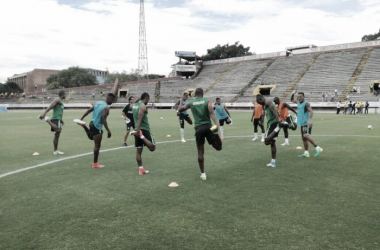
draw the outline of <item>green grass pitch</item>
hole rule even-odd
[[[143,166],[151,172],[147,175],[139,176],[135,158],[135,147],[121,147],[125,128],[120,109],[112,109],[109,118],[109,126],[112,132],[112,139],[103,138],[102,150],[115,149],[100,153],[99,162],[106,167],[102,169],[91,169],[93,154],[79,155],[93,152],[93,142],[87,139],[82,128],[71,121],[76,118],[80,118],[85,110],[65,110],[64,115],[65,124],[58,148],[66,154],[62,156],[53,156],[52,142],[53,136],[48,125],[36,118],[42,111],[11,111],[0,115],[0,176],[16,170],[61,159],[61,161],[0,178],[0,249],[44,249],[49,250],[78,249],[192,249],[370,249],[380,249],[380,115],[350,116],[315,113],[313,133],[315,140],[324,150],[320,157],[313,158],[314,148],[310,148],[311,158],[301,159],[296,156],[304,151],[295,149],[301,145],[300,130],[290,132],[290,147],[280,147],[284,140],[282,130],[277,145],[277,169],[265,167],[271,158],[269,147],[260,142],[252,142],[253,127],[250,122],[251,112],[232,111],[233,125],[224,127],[226,138],[223,142],[223,150],[219,152],[207,145],[205,155],[205,165],[208,181],[200,181],[193,126],[185,125],[186,144],[180,141],[178,120],[173,110],[149,110],[149,119],[155,139],[159,143],[155,152],[143,151]],[[167,187],[172,182],[177,182],[180,187],[174,188]],[[135,145],[132,136],[127,143]],[[35,152],[39,152],[41,156],[31,156]],[[371,124],[374,130],[366,129]],[[90,122],[90,115],[84,120]]]

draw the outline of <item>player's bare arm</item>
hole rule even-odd
[[[80,120],[83,120],[89,113],[93,112],[94,108],[92,105],[91,109],[90,107],[81,118]]]
[[[179,103],[178,112],[181,112],[189,109],[190,107],[190,103],[187,103],[187,104],[183,106],[184,96],[184,94],[181,98],[181,99]]]
[[[175,109],[177,112],[179,107],[180,101],[180,100],[179,100],[174,104],[173,109]]]
[[[40,119],[44,119],[46,114],[52,109],[60,102],[60,98],[55,98],[51,103],[47,109],[46,109],[42,115],[40,115]]]
[[[253,108],[253,113],[251,118],[251,122],[253,122],[254,117],[255,113],[255,108]]]
[[[103,110],[102,115],[102,122],[104,126],[107,131],[108,135],[107,137],[110,138],[111,136],[111,132],[108,126],[107,119],[107,118],[109,114],[110,106],[108,106]]]
[[[269,107],[273,114],[278,124],[280,122],[279,117],[277,111],[272,103],[273,102],[267,101],[266,102],[266,106]]]
[[[208,109],[210,116],[211,119],[213,120],[214,124],[218,126],[218,130],[219,128],[219,123],[216,118],[213,107],[211,102],[209,100],[208,105]]]
[[[294,113],[297,114],[297,113],[292,107],[291,108],[289,104],[285,103],[283,103],[282,109],[288,108],[290,110]]]
[[[305,107],[309,112],[310,113],[309,118],[307,124],[307,126],[311,126],[311,122],[313,115],[313,111],[310,105],[310,103],[306,103]]]
[[[293,90],[291,97],[291,102],[296,103],[298,102],[296,101],[298,100],[294,99],[294,96],[297,92],[297,90]]]
[[[223,104],[224,106],[224,108],[230,118],[231,118],[231,116],[225,104]]]

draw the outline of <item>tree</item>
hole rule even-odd
[[[4,84],[0,83],[0,93],[8,92],[9,93],[13,92],[14,93],[20,93],[24,91],[14,82],[7,82]]]
[[[52,89],[67,88],[78,87],[82,86],[97,85],[98,83],[96,77],[90,73],[89,73],[87,69],[85,69],[77,67],[71,67],[69,68],[61,71],[55,74],[50,75],[47,79],[47,89]]]
[[[202,56],[202,60],[213,60],[229,58],[235,57],[239,57],[251,55],[252,55],[256,54],[254,53],[249,52],[250,48],[251,47],[245,47],[241,44],[239,44],[239,40],[238,42],[235,42],[235,44],[231,45],[228,44],[221,46],[219,44],[215,47],[207,50],[207,54]]]
[[[116,71],[112,73],[109,73],[106,78],[106,83],[111,83],[115,82],[116,78],[118,78],[119,82],[123,82],[138,81],[139,79],[139,73],[138,69],[131,69],[130,73],[128,73],[125,71],[123,71],[120,73]],[[149,74],[149,79],[154,79],[161,78],[165,77],[165,75],[151,74]]]
[[[379,28],[379,32],[374,34],[364,35],[362,38],[362,42],[377,40],[380,36],[380,30]]]

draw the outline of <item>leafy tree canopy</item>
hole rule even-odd
[[[24,91],[14,82],[8,82],[4,84],[0,83],[0,93],[8,92],[9,93],[13,92],[14,93],[20,93]]]
[[[249,52],[250,48],[251,47],[244,47],[241,43],[240,45],[238,40],[238,42],[236,42],[232,45],[227,44],[222,46],[218,44],[216,47],[207,50],[207,54],[202,56],[203,61],[204,60],[212,60],[230,58],[235,57],[239,57],[251,55],[253,55],[256,53]]]
[[[116,71],[108,74],[106,79],[106,83],[111,83],[115,82],[116,78],[118,78],[119,82],[123,82],[138,81],[139,79],[139,71],[136,69],[131,69],[130,73],[129,73],[125,71],[120,72],[120,73]],[[165,78],[165,75],[153,74],[149,74],[149,79]]]
[[[377,40],[380,36],[380,30],[379,28],[379,32],[374,34],[364,35],[362,38],[362,42]]]
[[[47,79],[47,89],[52,89],[67,88],[78,87],[82,86],[97,85],[98,83],[96,77],[90,73],[89,73],[87,69],[76,67],[71,67],[69,68],[61,71],[55,74],[50,75]]]

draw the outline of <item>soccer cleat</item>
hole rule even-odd
[[[289,143],[285,142],[286,143],[281,144],[281,146],[289,146]]]
[[[187,141],[183,138],[182,137],[181,142],[185,142]]]
[[[98,163],[93,163],[92,168],[96,169],[97,168],[103,168],[104,166],[105,165],[101,165]]]
[[[83,121],[79,119],[74,119],[73,121],[79,125],[83,127],[85,126],[86,122]]]
[[[63,152],[62,152],[58,150],[56,151],[55,152],[54,150],[53,155],[62,155],[65,153]]]
[[[275,162],[271,162],[267,164],[267,167],[270,167],[275,168],[276,167],[276,163]]]
[[[123,146],[128,146],[126,142],[125,143],[124,141]]]
[[[217,125],[213,125],[210,129],[212,132],[217,133],[218,132],[218,128]]]
[[[263,138],[262,137],[261,142],[265,142],[265,139]]]
[[[258,140],[258,138],[256,137],[251,140],[254,141]]]
[[[143,169],[145,168],[139,168],[139,175],[148,174],[149,172],[150,171]]]
[[[302,154],[297,156],[300,158],[309,158],[310,156],[310,154],[306,153]]]
[[[323,149],[321,147],[319,150],[318,149],[314,155],[314,157],[318,157],[321,153],[322,151],[323,153]]]
[[[206,174],[202,175],[202,173],[200,177],[202,180],[207,180],[207,178]]]

